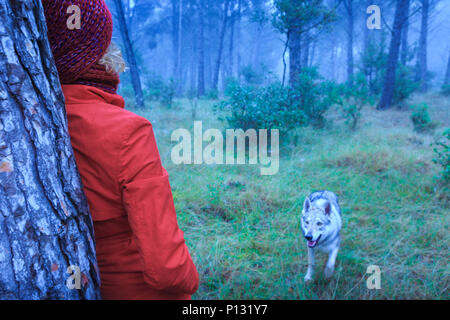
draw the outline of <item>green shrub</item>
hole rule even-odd
[[[444,182],[449,183],[450,181],[450,127],[444,131],[443,135],[443,139],[438,140],[434,144],[436,147],[433,149],[437,157],[433,159],[433,162],[441,166],[443,170],[441,175]]]
[[[135,94],[132,86],[129,82],[121,81],[121,83],[118,90],[118,94],[122,96],[125,99],[127,108],[132,108],[136,107],[136,105]]]
[[[322,127],[326,120],[324,115],[328,108],[339,101],[339,87],[334,82],[326,81],[321,81],[316,69],[309,69],[305,68],[294,87],[283,87],[278,81],[264,87],[258,87],[243,85],[236,81],[230,82],[225,92],[227,98],[218,105],[220,109],[228,111],[226,119],[230,126],[246,130],[250,128],[259,129],[279,129],[282,133],[298,127],[309,125],[316,127]]]
[[[371,96],[378,98],[382,92],[385,79],[388,56],[388,54],[385,50],[387,46],[387,34],[383,32],[379,41],[370,41],[367,48],[361,55],[361,62],[359,66],[360,72],[365,75],[365,81],[368,87],[368,91]],[[393,99],[393,104],[402,107],[406,99],[418,88],[418,84],[414,78],[414,68],[399,64],[396,70],[396,80]],[[410,61],[414,55],[409,55],[407,61]]]
[[[325,124],[325,113],[331,106],[340,102],[341,87],[332,81],[324,81],[320,76],[316,68],[304,68],[300,74],[299,79],[289,91],[292,101],[296,106],[296,108],[302,111],[306,116],[308,123],[317,128],[322,128]]]
[[[414,106],[413,109],[414,110],[411,116],[411,121],[413,122],[414,130],[415,131],[419,133],[431,132],[435,129],[436,125],[435,123],[431,121],[428,110],[428,105],[424,103],[417,106]]]
[[[279,83],[275,83],[266,87],[259,88],[245,85],[241,85],[237,82],[230,82],[225,92],[228,98],[220,103],[218,107],[229,112],[227,117],[220,120],[226,120],[231,127],[246,130],[251,128],[256,129],[279,129],[283,131],[289,130],[298,125],[302,125],[305,120],[304,114],[296,114],[296,110],[290,107],[290,97],[287,89],[282,87]]]
[[[412,68],[402,65],[398,65],[396,73],[396,80],[395,84],[393,100],[393,104],[398,106],[398,107],[402,108],[404,103],[410,96],[418,87],[419,83],[414,80],[414,73]]]
[[[240,73],[240,77],[245,84],[258,86],[262,85],[267,82],[268,78],[272,77],[270,73],[267,68],[264,64],[260,64],[259,68],[255,68],[251,65],[244,66],[241,70]]]
[[[211,100],[217,100],[219,95],[219,94],[218,90],[214,89],[211,89],[207,91],[205,95],[205,98]]]
[[[147,88],[144,92],[145,98],[154,101],[159,101],[163,105],[169,107],[173,106],[173,101],[175,94],[176,88],[176,84],[174,80],[170,79],[166,81],[160,76],[155,74],[151,74],[150,77],[146,83]]]
[[[450,96],[450,84],[445,84],[447,85],[443,85],[441,91],[442,94],[446,96]]]
[[[367,86],[364,74],[358,73],[355,77],[353,86],[349,87],[344,87],[343,90],[344,90],[343,95],[345,99],[340,103],[342,112],[346,120],[347,125],[353,130],[355,130],[361,118],[361,111],[364,105],[369,103],[373,103],[369,90]]]
[[[359,66],[360,71],[365,75],[367,86],[368,84],[368,89],[371,95],[380,95],[381,93],[385,76],[385,70],[387,62],[388,56],[385,50],[386,47],[387,37],[386,33],[382,33],[379,41],[371,41],[368,43],[367,50],[363,50],[361,57],[361,62]]]

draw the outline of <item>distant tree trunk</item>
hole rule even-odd
[[[400,60],[402,64],[402,65],[406,65],[408,56],[408,41],[409,21],[409,17],[408,19],[410,8],[410,0],[407,0],[406,16],[406,20],[403,26],[401,39],[401,49]]]
[[[197,79],[197,67],[198,57],[197,59],[198,53],[198,40],[197,33],[198,35],[197,26],[196,24],[195,26],[193,26],[192,34],[191,38],[192,46],[191,45],[192,50],[190,62],[190,95],[196,95]]]
[[[330,78],[333,80],[335,80],[336,77],[335,72],[336,50],[336,45],[334,41],[332,41],[331,46],[330,63]]]
[[[427,43],[428,27],[429,5],[429,0],[422,0],[422,14],[420,35],[419,44],[419,48],[417,64],[417,73],[416,80],[420,82],[420,90],[423,92],[427,91]]]
[[[129,35],[127,24],[125,18],[122,0],[114,0],[116,8],[117,17],[120,31],[125,50],[125,54],[130,70],[131,79],[133,88],[134,89],[137,107],[144,108],[145,106],[142,89],[141,81],[135,55]]]
[[[238,0],[238,13],[236,25],[236,48],[237,62],[236,60],[237,65],[236,66],[238,78],[240,76],[241,64],[242,57],[241,56],[241,30],[242,10],[242,0]]]
[[[447,66],[446,74],[444,80],[444,85],[450,85],[450,49],[449,51],[449,55],[448,59]]]
[[[173,49],[172,52],[173,56],[172,71],[172,77],[176,80],[178,80],[179,73],[178,70],[178,56],[180,44],[179,37],[179,1],[181,0],[171,0],[172,6],[172,45]]]
[[[205,43],[204,34],[205,26],[204,17],[205,5],[204,0],[199,0],[198,17],[199,21],[198,26],[199,33],[198,46],[198,76],[197,93],[197,97],[203,96],[205,93]]]
[[[308,63],[310,46],[310,34],[309,32],[305,32],[302,36],[302,45],[301,54],[302,52],[301,61],[301,68],[308,67]]]
[[[93,227],[88,207],[75,161],[68,131],[64,100],[48,40],[43,8],[39,0],[2,0],[0,4],[0,100],[0,294],[0,300],[11,299],[100,299],[98,270],[96,258]],[[81,284],[80,289],[69,289],[68,284]],[[68,273],[69,266],[74,266],[71,272],[75,271],[74,276]]]
[[[398,60],[400,45],[402,26],[405,20],[406,16],[406,8],[408,0],[397,0],[394,23],[390,45],[385,78],[382,94],[378,107],[379,110],[383,110],[387,109],[391,107],[396,83],[396,71]]]
[[[183,33],[182,23],[183,19],[182,20],[183,14],[183,0],[179,0],[178,21],[178,41],[177,62],[177,70],[176,79],[178,79],[177,88],[177,92],[180,96],[181,95],[183,90],[183,71],[181,59],[182,55],[182,45],[183,41],[182,37]]]
[[[295,29],[290,31],[289,43],[289,84],[292,86],[296,84],[299,79],[300,71],[301,73],[301,61],[302,51],[301,53],[302,45],[302,37],[301,30]]]
[[[218,91],[218,86],[220,70],[221,65],[224,42],[224,41],[228,19],[228,10],[230,2],[230,0],[225,0],[224,12],[222,13],[224,14],[221,25],[220,29],[219,40],[219,45],[216,63],[215,66],[214,76],[213,81],[213,88]]]
[[[353,4],[353,0],[345,0],[344,3],[347,15],[347,72],[347,82],[350,87],[353,83],[353,73],[354,65],[353,52],[354,30],[354,19]]]
[[[311,53],[308,55],[310,56],[308,60],[309,60],[308,65],[310,67],[314,65],[314,61],[317,42],[318,41],[314,40],[311,43]]]
[[[235,22],[234,13],[231,18],[230,32],[229,52],[228,67],[228,72],[227,76],[229,77],[233,77],[234,73],[234,40],[235,26]]]
[[[363,32],[363,39],[364,43],[363,52],[363,56],[367,56],[367,52],[368,52],[371,41],[371,36],[370,31],[372,31],[368,29],[366,25],[366,19],[363,19],[363,28],[362,26]],[[363,59],[363,68],[366,80],[370,77],[369,67],[367,64],[366,59]],[[372,3],[372,0],[366,0],[365,7],[365,8],[369,7]]]

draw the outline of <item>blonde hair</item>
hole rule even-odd
[[[107,51],[104,56],[100,59],[98,63],[106,67],[106,71],[112,73],[118,73],[125,72],[127,68],[121,52],[120,47],[113,42],[112,41],[110,45],[107,50]]]

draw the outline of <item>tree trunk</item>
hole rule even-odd
[[[242,11],[242,0],[238,0],[238,13],[236,25],[236,54],[237,58],[236,65],[238,79],[240,77],[241,65],[242,58],[241,55],[241,31]]]
[[[390,108],[392,104],[396,79],[396,71],[398,60],[400,45],[402,26],[405,21],[406,15],[406,8],[408,0],[397,0],[394,23],[390,45],[389,53],[385,78],[382,95],[378,107],[379,110],[384,110]]]
[[[75,161],[68,131],[64,100],[48,41],[43,8],[39,0],[2,0],[0,6],[0,123],[0,299],[100,299],[98,270],[96,258],[93,227],[88,207]],[[71,284],[80,285],[79,289],[69,289]],[[67,272],[71,265],[72,269],[73,275]]]
[[[444,81],[444,85],[450,85],[450,49],[449,51],[449,55],[447,64],[447,68],[445,77]]]
[[[314,66],[314,62],[316,51],[317,40],[316,39],[311,42],[311,51],[309,55],[309,59],[308,66],[310,67]]]
[[[191,50],[192,48],[191,55],[189,72],[190,78],[190,90],[189,96],[191,97],[196,96],[197,86],[197,66],[198,57],[197,59],[198,53],[198,39],[197,35],[198,33],[197,29],[197,25],[196,25],[191,28],[193,28],[191,38],[191,44],[192,42]]]
[[[117,18],[122,39],[124,45],[126,58],[129,66],[133,89],[134,89],[137,107],[141,108],[145,107],[140,77],[135,55],[131,42],[126,21],[123,7],[122,0],[114,0],[116,8]]]
[[[213,81],[213,89],[218,90],[218,86],[220,70],[221,65],[225,34],[226,32],[226,28],[228,20],[228,10],[230,2],[230,0],[225,0],[224,13],[224,14],[220,30],[219,39],[219,46],[217,58],[215,66],[215,69]]]
[[[292,87],[299,80],[299,76],[301,71],[301,47],[302,39],[300,30],[293,30],[290,32],[289,45],[289,83]]]
[[[178,69],[178,55],[180,43],[179,42],[179,31],[178,33],[179,25],[179,21],[178,23],[179,15],[179,0],[173,0],[171,1],[172,5],[172,44],[173,50],[172,54],[173,54],[172,72],[172,76],[175,80],[177,79],[179,74]]]
[[[309,32],[305,32],[302,36],[303,42],[302,40],[302,45],[301,54],[302,52],[301,61],[301,68],[303,67],[307,67],[308,65],[309,54],[310,44],[310,36]]]
[[[330,73],[330,78],[333,80],[337,79],[336,78],[336,71],[335,73],[336,67],[336,46],[335,41],[332,41],[331,45],[330,64],[330,69],[329,67]]]
[[[344,3],[347,14],[347,82],[350,87],[353,83],[353,73],[354,65],[353,52],[354,30],[354,19],[353,4],[353,0],[345,0]]]
[[[181,96],[183,89],[183,71],[181,58],[182,54],[182,45],[183,41],[182,37],[183,31],[182,25],[183,9],[183,0],[179,0],[179,5],[178,26],[178,41],[177,62],[177,72],[176,79],[178,79],[177,89],[177,93]]]
[[[408,56],[408,41],[409,21],[409,17],[408,19],[410,8],[410,0],[407,0],[406,15],[406,19],[402,30],[401,51],[400,60],[402,65],[406,65]]]
[[[228,77],[233,77],[234,75],[234,41],[235,23],[234,14],[233,14],[231,19],[230,34],[229,50],[228,71]]]
[[[420,35],[419,44],[419,48],[417,64],[417,73],[416,80],[420,82],[420,90],[423,92],[427,91],[427,43],[428,27],[429,5],[429,0],[422,0],[422,14]]]
[[[364,40],[363,56],[367,56],[367,55],[369,48],[372,39],[370,31],[367,27],[366,24],[366,19],[363,19],[363,27],[362,25],[363,33],[363,42]],[[369,71],[369,67],[367,63],[365,58],[363,61],[363,71],[367,80],[370,76]],[[365,7],[365,8],[369,7],[372,3],[372,0],[366,0]]]
[[[203,96],[205,93],[205,41],[204,37],[205,23],[204,19],[205,5],[204,0],[199,0],[198,16],[199,20],[198,27],[199,31],[198,48],[198,78],[197,93],[197,97]]]

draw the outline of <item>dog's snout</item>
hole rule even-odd
[[[311,241],[313,237],[311,236],[313,235],[308,234],[306,236],[305,234],[305,239],[309,241]]]

